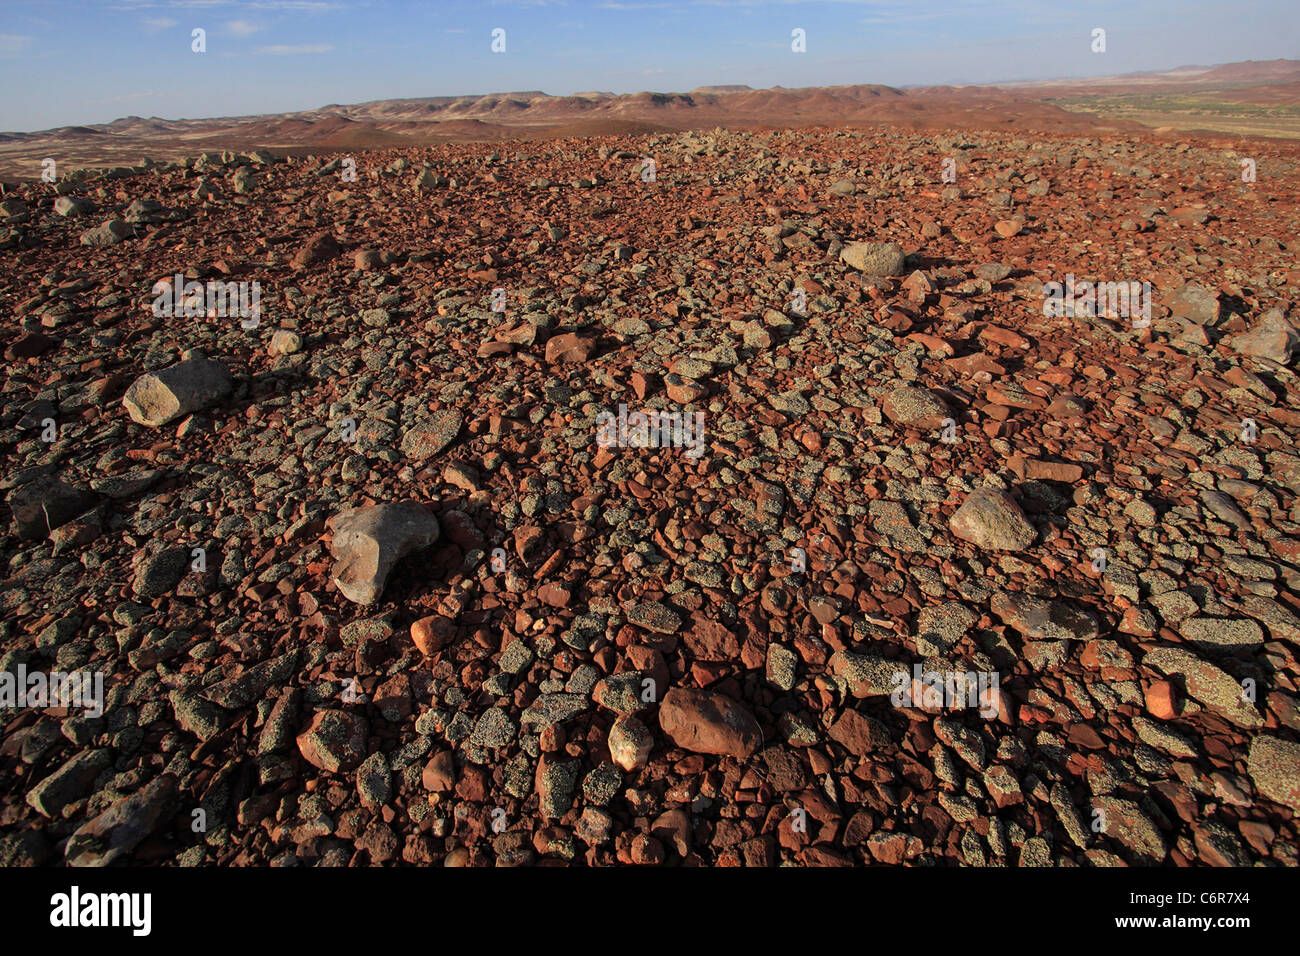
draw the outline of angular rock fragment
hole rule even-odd
[[[890,695],[898,685],[894,675],[900,673],[910,676],[910,668],[900,662],[873,655],[844,650],[833,654],[828,663],[832,673],[844,679],[852,696],[859,699],[870,696]]]
[[[1243,618],[1190,617],[1179,622],[1178,629],[1189,642],[1205,650],[1234,651],[1264,643],[1263,631],[1254,620]]]
[[[902,275],[905,270],[905,256],[901,246],[894,242],[880,243],[859,242],[845,245],[840,254],[842,260],[851,267],[872,276],[893,276]]]
[[[415,425],[404,434],[401,444],[401,450],[404,455],[416,461],[422,461],[438,454],[457,440],[464,424],[464,416],[459,412],[450,410],[436,414],[429,420]]]
[[[302,347],[302,339],[298,333],[284,329],[278,329],[273,332],[268,348],[268,354],[272,356],[287,355],[299,352]]]
[[[579,778],[581,765],[578,760],[556,760],[545,758],[538,762],[535,784],[539,800],[539,809],[543,818],[549,820],[559,819],[572,805]]]
[[[137,565],[131,588],[137,597],[148,599],[159,597],[174,590],[186,571],[191,559],[190,550],[182,545],[163,548],[143,556]]]
[[[328,526],[333,535],[329,550],[336,560],[332,576],[333,582],[347,599],[360,604],[371,604],[379,599],[393,566],[405,555],[431,545],[438,539],[439,527],[436,518],[422,505],[416,502],[398,502],[352,509],[339,513],[329,520]]]
[[[597,344],[595,338],[577,333],[566,333],[552,337],[547,341],[545,353],[546,362],[556,364],[577,364],[585,362],[593,355]]]
[[[1122,843],[1149,865],[1158,864],[1168,855],[1165,841],[1156,825],[1135,801],[1106,796],[1093,798],[1092,809],[1102,812],[1098,819],[1103,820],[1103,832]]]
[[[339,710],[320,710],[314,715],[310,725],[297,736],[297,746],[303,758],[310,764],[328,772],[350,771],[356,768],[366,756],[367,730],[364,722],[350,714]]]
[[[676,634],[681,630],[682,622],[681,616],[662,603],[651,601],[646,601],[630,606],[627,611],[628,622],[658,634]]]
[[[971,493],[950,519],[950,528],[956,536],[986,550],[1003,551],[1020,551],[1029,548],[1036,540],[1037,532],[1018,505],[1006,494],[991,488],[981,488]]]
[[[129,861],[132,854],[141,843],[161,826],[173,808],[176,795],[177,778],[172,773],[165,773],[150,781],[125,799],[115,802],[99,815],[81,826],[68,840],[65,851],[66,860],[70,866],[101,867]]]
[[[1020,592],[998,591],[990,598],[990,609],[1029,640],[1040,641],[1074,639],[1088,641],[1098,636],[1099,628],[1096,617],[1063,601],[1050,601]]]
[[[56,214],[66,217],[77,217],[94,213],[94,204],[87,200],[81,198],[68,196],[61,196],[55,200],[53,208]]]
[[[1248,757],[1247,771],[1258,791],[1267,798],[1289,808],[1295,813],[1300,813],[1300,744],[1270,734],[1260,734],[1251,739]]]
[[[943,604],[923,608],[917,613],[915,641],[918,653],[924,656],[944,656],[950,652],[979,620],[979,615],[962,602],[947,602]]]
[[[292,265],[297,269],[303,269],[321,262],[325,262],[338,256],[341,252],[339,245],[331,233],[327,232],[321,232],[313,235],[299,251],[293,256]]]
[[[1300,339],[1300,333],[1285,317],[1281,310],[1275,309],[1267,312],[1253,328],[1248,331],[1226,338],[1228,345],[1241,354],[1264,359],[1283,365],[1289,365]]]
[[[666,693],[659,707],[660,727],[679,747],[698,753],[724,755],[742,758],[752,755],[762,742],[762,732],[752,715],[743,705],[724,696],[706,691],[674,687]]]
[[[102,224],[81,234],[80,241],[82,245],[93,247],[102,247],[114,245],[121,242],[133,234],[133,230],[125,221],[114,219]]]
[[[227,368],[216,360],[197,358],[184,361],[163,370],[143,374],[129,386],[122,400],[133,421],[146,426],[157,427],[211,406],[228,396],[233,389],[233,381]]]
[[[1218,321],[1220,305],[1218,295],[1195,283],[1185,285],[1179,289],[1169,298],[1168,305],[1174,317],[1186,320],[1198,326],[1214,326]]]
[[[890,392],[881,404],[881,411],[891,421],[904,426],[926,431],[939,429],[945,420],[951,416],[945,402],[929,390],[912,386],[902,386]]]
[[[25,540],[40,540],[46,538],[53,530],[74,520],[92,508],[99,499],[97,495],[68,485],[52,475],[41,474],[23,483],[10,492],[7,503],[16,525],[17,534]]]
[[[26,794],[26,803],[45,817],[57,818],[65,805],[86,795],[97,776],[112,764],[112,755],[106,748],[78,752],[55,771],[43,779]]]
[[[608,745],[612,761],[623,770],[631,772],[641,769],[646,765],[653,746],[653,738],[649,730],[635,715],[620,715],[611,726],[608,735]]]
[[[1223,670],[1190,652],[1178,647],[1160,647],[1146,654],[1142,662],[1144,668],[1153,669],[1165,675],[1178,676],[1184,680],[1187,692],[1191,697],[1220,713],[1239,727],[1254,728],[1263,725],[1263,719],[1247,700],[1242,685]]]

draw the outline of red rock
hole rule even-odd
[[[331,233],[321,232],[313,235],[293,258],[292,265],[298,269],[304,269],[312,265],[337,257],[342,251]]]
[[[1029,340],[1015,332],[998,326],[988,325],[981,329],[979,335],[980,339],[1010,348],[1022,350],[1029,348],[1031,344]]]
[[[762,732],[749,710],[734,700],[717,693],[674,687],[664,696],[659,709],[660,727],[679,747],[698,753],[747,757],[756,751],[762,740]]]
[[[669,373],[664,378],[665,391],[669,399],[677,404],[686,405],[692,404],[708,394],[708,387],[706,383],[685,378],[674,373]]]
[[[25,333],[16,340],[5,350],[4,357],[10,361],[21,360],[36,357],[51,349],[57,344],[55,340],[37,331],[31,331]]]
[[[1089,749],[1098,750],[1105,748],[1105,743],[1096,730],[1086,724],[1077,723],[1070,726],[1068,738],[1071,742]]]
[[[536,526],[529,525],[517,528],[515,532],[515,546],[517,554],[526,563],[530,563],[538,559],[545,550],[545,533],[543,529]]]
[[[950,356],[955,353],[954,346],[942,338],[927,333],[911,332],[906,337],[908,341],[914,341],[921,344],[931,351],[941,352]]]
[[[973,354],[946,360],[945,364],[959,375],[966,377],[972,377],[981,373],[993,376],[1001,376],[1006,374],[1006,369],[982,351]]]
[[[1044,480],[1068,483],[1078,482],[1083,476],[1083,470],[1081,466],[1069,463],[1053,462],[1030,459],[1025,464],[1024,477],[1029,480]]]
[[[433,792],[448,792],[452,790],[455,784],[455,777],[454,758],[451,751],[440,751],[429,760],[422,773],[422,783],[426,790]]]
[[[538,589],[537,596],[540,601],[552,607],[563,608],[569,605],[571,598],[571,592],[555,582],[549,582]]]
[[[863,756],[890,743],[890,735],[884,724],[872,717],[863,714],[848,707],[828,731],[829,736],[844,746],[856,756]]]
[[[648,375],[638,372],[634,372],[630,377],[629,381],[638,399],[645,399],[647,395],[653,391],[656,379],[656,376]]]
[[[327,772],[336,772],[352,770],[365,758],[367,737],[365,724],[347,712],[336,710],[322,710],[315,713],[308,728],[298,735],[296,742],[300,753],[307,762]]]
[[[418,650],[426,657],[434,655],[449,643],[454,636],[456,630],[454,622],[442,615],[430,615],[418,620],[411,625],[411,638]]]
[[[1172,720],[1177,716],[1176,705],[1176,692],[1172,682],[1162,680],[1151,683],[1144,692],[1147,711],[1153,716],[1162,720]]]
[[[596,338],[575,333],[565,333],[552,337],[547,343],[545,352],[546,362],[554,364],[579,364],[588,361],[596,350]]]

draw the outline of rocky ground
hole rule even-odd
[[[1267,144],[1238,154],[1213,143],[977,133],[933,137],[884,130],[701,134],[440,147],[358,154],[354,183],[338,161],[227,155],[87,173],[11,189],[0,203],[4,307],[2,670],[102,672],[105,712],[17,707],[0,711],[0,862],[261,865],[655,863],[674,865],[1297,865],[1300,741],[1296,656],[1300,640],[1300,388],[1296,376],[1300,148]],[[598,446],[597,417],[619,408],[703,411],[703,450]],[[1151,283],[1151,326],[1115,314],[1044,317],[1044,284],[1066,279]],[[154,314],[155,282],[185,278],[260,283],[261,316]],[[914,667],[997,676],[988,709],[891,701],[891,675]],[[1257,160],[1257,182],[1241,182],[1242,156]]]

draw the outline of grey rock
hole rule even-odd
[[[890,392],[881,403],[881,411],[891,421],[905,427],[921,429],[938,429],[950,413],[945,402],[928,389],[911,386],[902,386]]]
[[[383,753],[376,752],[369,755],[356,770],[356,779],[357,789],[363,804],[369,807],[382,807],[388,803],[392,794],[392,777],[388,761]]]
[[[114,219],[102,224],[81,234],[79,242],[83,245],[93,247],[105,247],[119,243],[133,234],[133,230],[125,221]]]
[[[168,772],[153,780],[124,800],[113,803],[108,809],[82,826],[69,838],[65,851],[65,859],[72,866],[106,866],[122,861],[168,817],[174,803],[176,777]]]
[[[544,759],[539,765],[536,777],[536,787],[539,798],[539,809],[544,819],[551,820],[560,818],[572,806],[580,769],[579,760],[554,760]]]
[[[170,692],[169,697],[177,723],[182,729],[194,735],[201,741],[205,742],[220,732],[226,722],[227,716],[220,708],[192,693],[178,690]]]
[[[518,732],[518,726],[505,709],[494,707],[483,713],[478,719],[470,736],[470,743],[476,746],[497,749],[504,747],[513,741]]]
[[[544,728],[568,719],[589,709],[590,702],[586,695],[571,693],[545,693],[538,696],[523,712],[521,720],[524,727]]]
[[[65,806],[87,794],[98,775],[112,764],[112,757],[107,749],[80,751],[30,790],[25,798],[28,805],[45,817],[57,818]]]
[[[1219,302],[1218,295],[1194,283],[1185,285],[1178,290],[1170,297],[1168,304],[1173,316],[1201,326],[1212,326],[1217,323],[1219,315]]]
[[[132,584],[133,591],[136,597],[148,599],[156,598],[173,591],[183,576],[190,561],[190,551],[182,545],[164,548],[152,554],[146,554],[138,562]]]
[[[1167,853],[1165,842],[1158,828],[1137,802],[1106,796],[1093,798],[1092,809],[1102,811],[1103,832],[1108,836],[1119,841],[1146,863],[1158,863],[1163,860]]]
[[[1254,728],[1262,726],[1264,720],[1244,698],[1241,684],[1221,669],[1190,652],[1177,647],[1160,647],[1146,654],[1142,662],[1143,668],[1154,669],[1165,675],[1182,675],[1188,694],[1194,699],[1217,711],[1239,727]]]
[[[48,536],[50,532],[83,514],[97,503],[98,497],[91,493],[68,485],[50,474],[39,474],[19,486],[9,493],[7,502],[16,524],[19,537],[28,540],[41,540]]]
[[[956,536],[987,550],[1004,551],[1017,551],[1026,549],[1034,543],[1037,533],[1020,508],[1008,495],[991,488],[981,488],[971,493],[950,519],[950,528]]]
[[[1288,807],[1295,813],[1300,813],[1300,744],[1274,736],[1261,734],[1252,739],[1248,756],[1247,771],[1255,787],[1262,795],[1275,802]]]
[[[630,623],[658,634],[676,634],[681,630],[682,622],[680,615],[658,602],[648,601],[633,605],[627,609],[627,618]]]
[[[122,400],[133,421],[146,426],[157,427],[210,406],[224,399],[233,389],[233,382],[229,372],[220,362],[208,359],[195,358],[184,361],[160,371],[143,374],[129,386]]]
[[[901,246],[894,242],[882,243],[857,242],[846,245],[841,251],[840,256],[845,263],[857,270],[873,276],[900,276],[905,270],[905,256]]]
[[[407,554],[431,546],[439,536],[438,521],[428,510],[417,502],[399,502],[346,510],[334,516],[327,524],[333,535],[329,550],[336,560],[332,579],[345,598],[359,604],[370,604],[378,600],[394,565]]]
[[[834,653],[828,663],[832,673],[844,679],[852,696],[859,699],[871,696],[889,696],[897,685],[892,677],[899,671],[910,675],[910,667],[900,662],[869,654],[862,654],[845,650]]]
[[[1179,622],[1178,629],[1188,641],[1205,649],[1231,651],[1250,647],[1264,643],[1264,634],[1258,623],[1251,619],[1238,618],[1191,617]]]
[[[962,603],[956,601],[923,608],[917,613],[915,637],[917,652],[926,657],[944,656],[950,652],[979,620],[979,614]]]
[[[1289,364],[1295,349],[1300,342],[1300,332],[1286,320],[1281,310],[1274,309],[1267,312],[1251,330],[1229,337],[1226,342],[1235,350],[1244,355],[1264,359],[1284,365]]]
[[[76,197],[62,196],[55,200],[53,208],[56,214],[67,217],[77,217],[91,214],[94,210],[94,204],[88,200]]]
[[[428,421],[417,424],[404,434],[401,444],[402,454],[417,461],[421,461],[436,455],[451,445],[459,435],[464,423],[464,416],[455,411],[447,411],[436,415]]]

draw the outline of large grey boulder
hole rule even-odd
[[[378,600],[394,565],[407,554],[431,546],[439,537],[439,526],[435,517],[423,506],[415,502],[398,502],[346,510],[332,517],[327,525],[333,534],[330,549],[336,560],[332,578],[339,590],[347,599],[360,604],[371,604]]]
[[[969,495],[950,520],[950,528],[956,536],[986,550],[1003,551],[1018,551],[1031,547],[1038,534],[1018,505],[1006,494],[991,488],[980,488]]]
[[[11,491],[7,503],[16,523],[19,537],[26,540],[42,540],[55,529],[70,522],[92,508],[99,500],[98,495],[68,485],[51,474],[39,474]]]
[[[81,244],[92,247],[103,247],[119,243],[133,234],[131,227],[120,219],[113,219],[102,224],[81,234],[80,239]]]
[[[901,275],[905,268],[905,256],[901,247],[896,243],[870,243],[861,242],[845,245],[841,251],[841,259],[854,269],[875,276],[892,276]]]
[[[1289,364],[1293,353],[1300,340],[1300,332],[1287,321],[1280,309],[1267,311],[1254,328],[1227,338],[1227,343],[1240,354],[1268,360],[1283,365]]]
[[[233,382],[229,371],[219,362],[206,358],[188,360],[157,372],[147,373],[136,379],[127,390],[122,400],[133,421],[148,426],[157,427],[217,403],[233,391]]]

